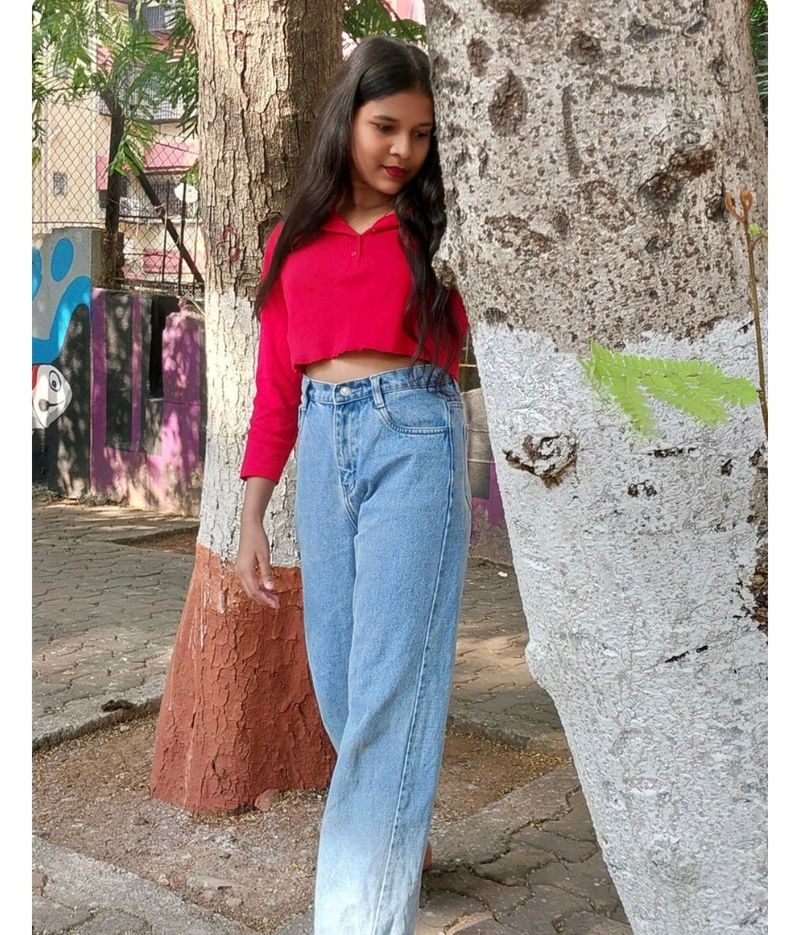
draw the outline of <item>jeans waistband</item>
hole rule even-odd
[[[426,371],[430,373],[430,366],[423,363],[418,363],[411,366],[377,373],[336,383],[331,383],[314,379],[303,374],[301,382],[301,399],[300,404],[304,409],[309,401],[334,405],[342,405],[372,396],[378,405],[382,405],[382,393],[398,389],[426,387]],[[461,401],[460,390],[457,382],[449,372],[445,371],[441,386],[438,391],[447,397]],[[437,374],[433,373],[430,377],[430,391],[434,391]]]

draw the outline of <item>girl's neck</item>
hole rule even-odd
[[[394,199],[390,198],[382,202],[368,202],[362,203],[360,199],[356,200],[352,198],[345,198],[340,201],[336,208],[337,212],[344,213],[366,215],[377,213],[388,213],[394,208]]]

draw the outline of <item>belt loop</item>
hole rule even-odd
[[[300,393],[300,406],[303,411],[305,411],[307,407],[308,397],[308,391],[309,381],[306,375],[304,373],[301,378]]]
[[[381,387],[380,378],[380,374],[378,373],[370,375],[370,381],[372,389],[373,400],[376,408],[381,409],[385,407],[385,404]]]

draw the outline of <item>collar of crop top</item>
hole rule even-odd
[[[393,208],[389,213],[379,218],[367,229],[360,233],[350,226],[350,224],[337,211],[332,210],[327,218],[322,225],[323,230],[348,234],[352,236],[361,236],[367,233],[386,229],[399,228],[399,221]]]

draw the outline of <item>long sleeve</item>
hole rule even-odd
[[[255,379],[256,388],[251,418],[240,475],[243,480],[250,476],[266,477],[277,484],[296,440],[298,411],[302,373],[293,367],[287,337],[288,314],[280,275],[261,310],[258,358]],[[279,222],[269,235],[265,250],[261,276],[264,281],[283,222]]]
[[[469,323],[467,313],[460,293],[456,288],[451,288],[449,298],[451,308],[460,331],[462,341],[469,327]]]

